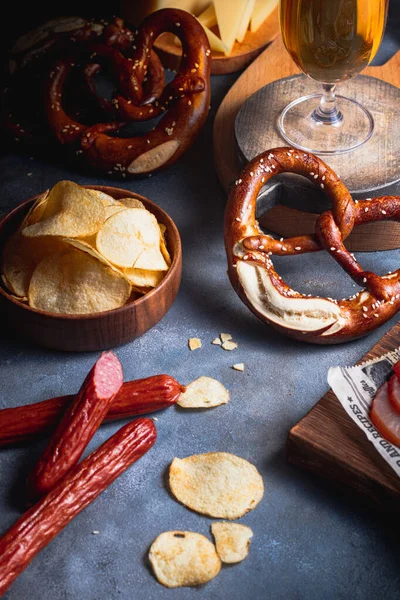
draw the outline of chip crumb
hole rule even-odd
[[[169,588],[201,585],[208,582],[218,574],[221,568],[221,561],[216,551],[214,544],[203,535],[188,531],[167,531],[159,535],[153,543],[149,552],[149,558],[154,574],[159,582]]]
[[[232,335],[228,333],[222,333],[221,332],[220,337],[223,343],[224,342],[232,340]]]
[[[253,532],[250,527],[241,524],[228,522],[220,522],[211,524],[211,530],[215,540],[216,551],[223,563],[238,563],[245,559],[248,555],[250,543],[253,536]]]
[[[191,351],[201,348],[202,344],[200,339],[198,338],[189,338],[188,342],[189,348]]]
[[[96,530],[95,530],[91,532],[93,533],[91,534],[96,535],[100,533],[100,531]]]
[[[235,342],[229,341],[225,341],[222,343],[222,347],[224,350],[231,351],[237,348],[238,346],[239,345]]]
[[[243,372],[244,370],[244,363],[237,363],[231,366],[235,370]]]
[[[187,385],[185,392],[181,393],[177,402],[177,404],[183,408],[211,408],[229,402],[230,396],[229,391],[224,387],[222,383],[215,379],[206,376],[202,376]]]
[[[221,338],[215,338],[211,343],[215,345],[221,346],[222,344],[221,340],[219,339]]]

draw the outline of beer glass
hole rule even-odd
[[[349,98],[336,94],[336,86],[356,76],[372,61],[381,43],[387,16],[388,0],[280,0],[280,25],[285,47],[299,68],[313,80],[322,84],[322,93],[316,93],[296,99],[285,108],[279,118],[278,125],[281,134],[292,146],[318,154],[337,154],[350,151],[364,144],[372,136],[374,125],[373,118],[369,111],[354,98]]]

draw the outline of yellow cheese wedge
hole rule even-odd
[[[205,32],[208,38],[210,44],[211,50],[227,55],[229,52],[228,48],[216,34],[206,26],[202,25]],[[174,42],[176,46],[181,46],[181,42],[178,37],[174,36]]]
[[[236,36],[236,40],[240,43],[242,42],[246,34],[250,21],[254,8],[256,0],[248,0],[247,3],[244,14],[243,14],[241,23]]]
[[[205,27],[211,28],[217,24],[217,20],[215,10],[215,8],[213,4],[209,4],[211,5],[203,12],[199,15],[197,17],[201,24]]]
[[[121,0],[121,16],[129,23],[135,25],[139,25],[144,18],[149,14],[157,10],[164,8],[178,8],[185,10],[194,14],[198,14],[204,11],[210,4],[212,0]]]
[[[221,40],[228,46],[229,53],[231,52],[247,6],[248,0],[214,0],[214,3]]]
[[[251,14],[250,28],[251,32],[257,31],[262,24],[268,17],[278,5],[278,0],[256,0],[252,15]]]
[[[203,25],[203,27],[207,36],[212,50],[218,52],[228,55],[230,51],[226,44],[212,31],[207,27]]]

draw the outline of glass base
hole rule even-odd
[[[374,128],[374,121],[371,113],[356,101],[340,95],[336,95],[338,107],[338,117],[332,122],[329,118],[324,121],[318,111],[322,94],[316,93],[298,99],[289,104],[283,111],[278,120],[278,128],[281,135],[290,145],[305,151],[320,155],[339,154],[349,152],[365,144],[371,138]]]

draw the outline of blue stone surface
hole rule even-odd
[[[239,74],[212,77],[212,103],[208,121],[192,148],[171,168],[147,180],[124,182],[120,185],[151,198],[166,210],[176,222],[182,237],[184,262],[182,284],[176,302],[164,319],[143,337],[116,350],[127,380],[166,372],[185,384],[203,374],[217,378],[231,391],[231,403],[204,412],[173,408],[157,414],[158,441],[152,450],[110,486],[94,503],[72,521],[33,561],[4,596],[7,600],[126,600],[198,599],[229,600],[334,600],[399,599],[400,591],[398,537],[393,522],[361,506],[358,499],[285,462],[285,444],[288,431],[326,392],[328,367],[353,364],[396,322],[396,318],[367,337],[345,345],[329,347],[307,345],[288,340],[258,321],[240,301],[228,282],[222,231],[225,196],[214,171],[212,151],[212,126],[217,107]],[[231,451],[255,464],[264,478],[265,494],[260,505],[240,520],[255,532],[248,558],[239,565],[224,567],[216,578],[202,588],[169,590],[157,583],[150,570],[146,554],[157,534],[170,529],[192,530],[210,536],[211,519],[191,512],[172,498],[165,481],[171,459],[211,451]],[[0,408],[10,407],[76,391],[99,353],[66,353],[44,350],[16,338],[2,319],[0,351]],[[5,153],[1,158],[1,213],[65,178],[84,184],[110,184],[110,179],[84,175],[64,164]],[[326,253],[277,260],[280,272],[295,289],[338,297],[354,293],[356,287]],[[44,447],[44,441],[20,448],[0,449],[0,532],[5,532],[20,515],[24,478]],[[365,268],[381,274],[399,267],[399,250],[389,252],[363,253],[360,257]],[[386,58],[398,48],[399,4],[396,0],[380,56]],[[85,456],[120,428],[120,422],[101,426],[85,452]],[[210,343],[220,332],[229,332],[240,347],[230,353]],[[189,352],[188,337],[199,337],[203,344],[200,350]],[[245,371],[241,374],[230,367],[244,361]]]

